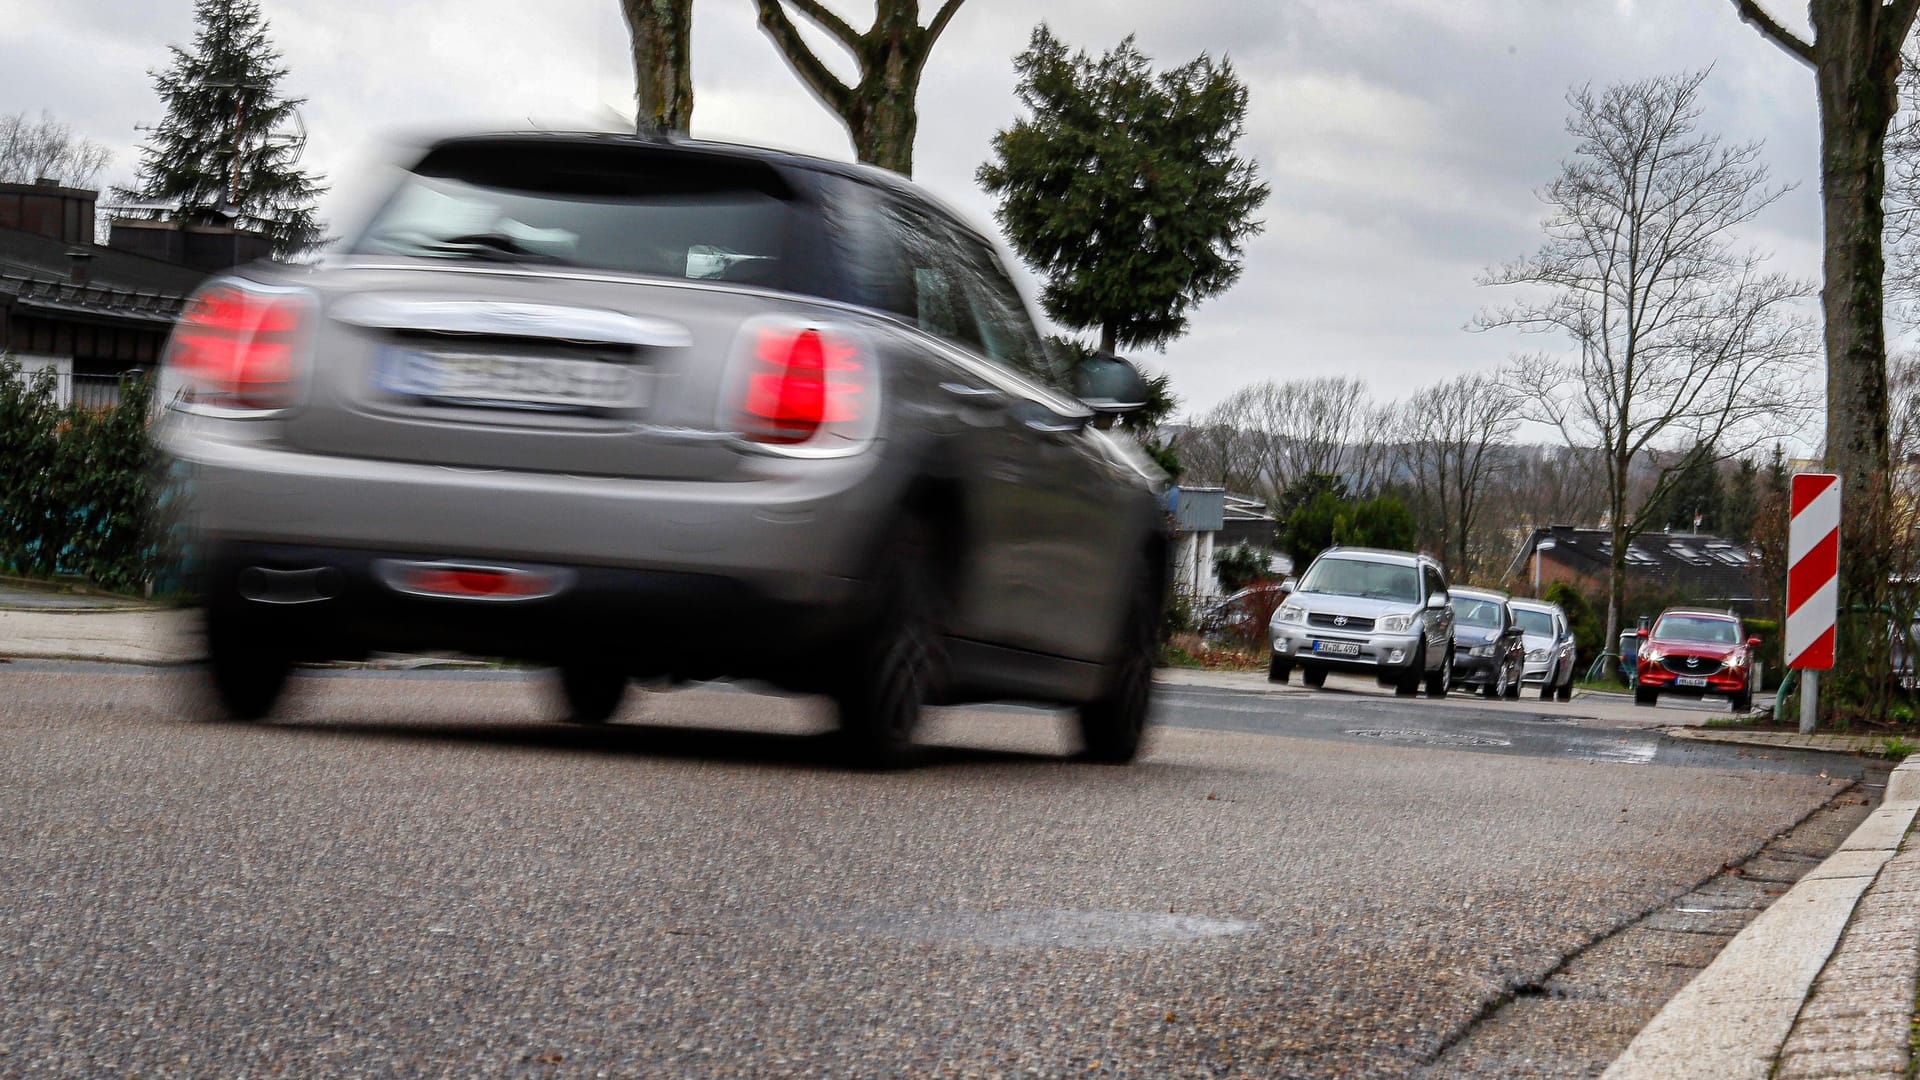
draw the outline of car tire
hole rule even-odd
[[[1524,672],[1524,668],[1516,668],[1511,674],[1503,697],[1507,700],[1516,700],[1520,697],[1521,683]]]
[[[1557,700],[1561,702],[1570,702],[1573,690],[1572,675],[1570,673],[1566,682],[1559,686],[1556,694]]]
[[[272,635],[224,605],[214,604],[207,609],[204,627],[208,657],[207,670],[215,706],[226,719],[245,722],[261,720],[269,716],[280,697],[292,667],[292,658],[271,645]]]
[[[1539,692],[1539,698],[1543,701],[1551,700],[1555,693],[1555,689],[1553,685],[1551,671],[1543,677]]]
[[[565,710],[564,721],[575,724],[595,725],[607,722],[617,711],[625,695],[629,680],[625,671],[611,664],[584,662],[563,664],[559,669],[557,681]]]
[[[1413,660],[1400,676],[1394,687],[1397,696],[1408,697],[1416,695],[1419,691],[1425,665],[1424,644]]]
[[[1105,764],[1128,764],[1137,757],[1146,737],[1150,711],[1153,675],[1157,653],[1161,590],[1153,573],[1142,571],[1122,634],[1123,640],[1117,657],[1109,672],[1106,688],[1100,697],[1079,707],[1077,715],[1084,760]]]
[[[937,673],[943,669],[939,623],[933,609],[939,592],[932,579],[931,546],[925,526],[911,521],[885,546],[873,586],[874,609],[853,643],[851,664],[843,673],[834,696],[839,734],[851,764],[885,769],[903,764],[909,756],[925,703],[933,697]]]
[[[1753,706],[1753,695],[1751,685],[1747,684],[1738,692],[1731,696],[1732,711],[1737,714],[1751,713]]]
[[[1270,682],[1285,684],[1289,682],[1292,669],[1292,665],[1282,660],[1280,654],[1276,652],[1270,654],[1268,677]]]
[[[1307,687],[1320,688],[1324,686],[1328,673],[1325,668],[1313,666],[1302,666],[1302,681]]]
[[[1656,706],[1659,694],[1657,690],[1643,684],[1636,684],[1634,691],[1634,701],[1637,706]]]
[[[1426,675],[1425,682],[1426,695],[1430,698],[1445,698],[1452,685],[1453,658],[1454,648],[1450,640],[1446,647],[1446,652],[1440,668],[1437,672]]]
[[[1488,679],[1481,689],[1485,697],[1492,699],[1505,697],[1506,691],[1506,667],[1502,664]]]

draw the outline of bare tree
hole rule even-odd
[[[1561,445],[1516,445],[1509,449],[1507,463],[1496,479],[1496,506],[1516,531],[1555,524],[1590,525],[1605,520],[1608,500],[1604,481],[1608,471],[1596,448]]]
[[[686,133],[690,128],[693,105],[690,44],[692,0],[621,0],[621,7],[628,26],[635,72],[636,130]]]
[[[1437,527],[1443,557],[1458,580],[1472,581],[1488,561],[1488,553],[1473,549],[1491,486],[1508,460],[1505,446],[1519,426],[1518,402],[1502,376],[1470,372],[1415,393],[1398,410],[1396,434],[1402,459],[1417,497],[1417,516]]]
[[[111,159],[111,151],[105,146],[73,134],[70,127],[43,110],[38,119],[29,118],[23,111],[0,116],[0,182],[31,183],[46,177],[70,188],[88,188]]]
[[[917,120],[916,98],[919,81],[931,49],[959,8],[963,0],[944,0],[927,26],[919,26],[919,0],[878,0],[875,21],[864,34],[816,0],[756,0],[759,24],[809,90],[847,125],[858,160],[911,176]],[[789,5],[850,52],[858,65],[860,80],[850,87],[837,78],[809,48],[785,10]]]
[[[1901,51],[1920,9],[1920,0],[1808,0],[1811,41],[1789,30],[1765,11],[1757,0],[1732,0],[1740,17],[1814,72],[1821,119],[1821,166],[1824,230],[1824,291],[1827,405],[1826,462],[1842,477],[1843,507],[1839,601],[1844,609],[1879,610],[1885,595],[1890,569],[1880,562],[1876,531],[1888,514],[1890,458],[1887,362],[1884,321],[1883,199],[1885,139],[1898,106],[1897,81]],[[1864,639],[1847,648],[1848,627],[1842,624],[1840,656],[1862,673],[1880,656],[1885,643],[1879,629],[1863,623]]]
[[[1720,457],[1742,455],[1805,411],[1796,377],[1811,345],[1809,328],[1794,306],[1811,291],[1809,284],[1763,271],[1764,258],[1735,250],[1733,233],[1783,192],[1768,185],[1757,144],[1728,145],[1697,130],[1703,72],[1620,83],[1597,95],[1584,87],[1569,94],[1575,152],[1540,195],[1549,208],[1543,246],[1534,254],[1485,274],[1483,285],[1531,287],[1525,299],[1479,315],[1479,328],[1507,327],[1566,336],[1571,352],[1522,357],[1516,373],[1528,417],[1557,426],[1570,445],[1598,445],[1604,454],[1612,542],[1606,641],[1617,636],[1629,545],[1678,474],[1685,457],[1670,454],[1644,490],[1632,485],[1634,466],[1658,449],[1709,444]]]

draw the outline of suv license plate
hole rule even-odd
[[[408,349],[389,346],[377,356],[372,379],[376,387],[394,394],[476,406],[557,411],[564,410],[633,408],[641,405],[633,372],[624,366],[581,359]]]
[[[1315,640],[1313,651],[1318,654],[1322,654],[1346,656],[1357,656],[1360,652],[1360,645],[1353,643]]]
[[[1676,676],[1676,685],[1686,687],[1704,687],[1708,685],[1708,678],[1699,676]]]

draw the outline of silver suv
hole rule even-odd
[[[236,718],[269,713],[294,662],[443,648],[554,664],[572,720],[597,723],[612,716],[630,679],[752,678],[833,697],[848,744],[869,760],[893,761],[909,746],[923,703],[1011,697],[1074,706],[1089,757],[1129,761],[1144,733],[1166,561],[1162,474],[1109,420],[1145,400],[1139,372],[1110,356],[1060,370],[989,241],[909,183],[880,170],[749,148],[628,136],[538,133],[454,138],[432,145],[403,173],[367,226],[311,267],[253,266],[209,282],[188,304],[163,365],[161,445],[185,474],[216,698]]]
[[[1424,682],[1428,696],[1443,697],[1451,686],[1453,657],[1453,616],[1444,570],[1433,558],[1413,553],[1356,548],[1332,548],[1319,555],[1272,618],[1269,679],[1285,683],[1296,665],[1308,686],[1322,686],[1329,671],[1370,673],[1402,695],[1414,695]]]

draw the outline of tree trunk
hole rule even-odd
[[[1889,538],[1874,535],[1890,497],[1888,391],[1883,311],[1884,140],[1897,106],[1898,39],[1885,43],[1879,0],[1869,3],[1814,3],[1811,10],[1818,44],[1816,69],[1822,124],[1822,185],[1825,248],[1823,301],[1827,359],[1827,465],[1841,477],[1843,504],[1839,601],[1843,609],[1878,610],[1886,599]],[[1880,670],[1874,661],[1886,651],[1874,619],[1840,619],[1837,665],[1860,676]],[[1850,628],[1863,631],[1846,641]]]
[[[685,133],[689,131],[693,105],[690,42],[692,0],[620,0],[629,29],[635,72],[636,130]]]
[[[872,87],[866,82],[855,90],[854,102],[845,118],[858,160],[908,176],[912,174],[914,141],[917,128],[917,113],[911,88],[902,95],[887,87]]]

